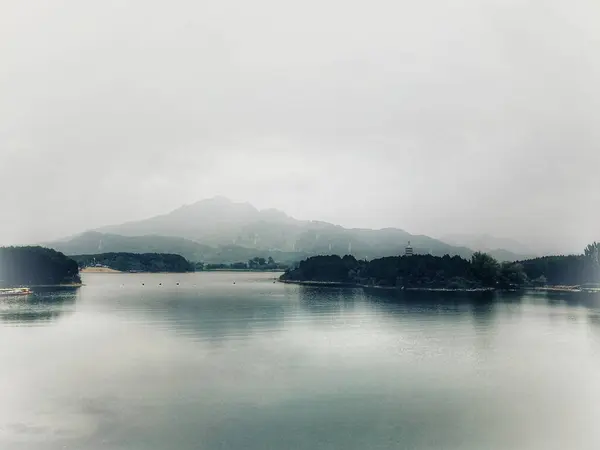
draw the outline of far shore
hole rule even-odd
[[[282,273],[286,270],[282,269],[242,269],[222,268],[218,268],[214,269],[206,269],[196,271],[198,272],[278,272]]]
[[[489,292],[495,290],[492,288],[477,288],[465,289],[437,288],[419,288],[417,287],[407,288],[392,286],[372,285],[360,284],[345,282],[315,281],[277,280],[283,283],[309,286],[332,287],[341,287],[362,288],[401,291],[412,291],[435,292]]]
[[[87,274],[85,273],[106,274],[114,274],[137,275],[160,274],[181,274],[196,273],[194,272],[160,272],[138,271],[121,271],[113,269],[107,268],[83,268],[85,269],[80,269],[80,273]]]
[[[60,284],[40,285],[32,285],[26,286],[29,288],[35,289],[36,288],[78,288],[84,286],[84,284],[82,283],[68,283],[64,284]]]
[[[254,270],[248,269],[207,269],[188,272],[156,272],[134,271],[121,271],[109,268],[101,267],[89,267],[87,268],[80,269],[80,273],[94,273],[117,274],[173,274],[177,273],[184,274],[191,273],[214,272],[237,272],[260,273],[284,273],[283,269]]]

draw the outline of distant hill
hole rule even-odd
[[[423,235],[413,235],[398,228],[373,229],[351,229],[325,222],[294,219],[283,212],[275,209],[259,210],[248,203],[235,203],[223,197],[216,197],[179,208],[169,213],[144,220],[105,227],[64,240],[46,244],[68,254],[85,254],[107,252],[163,252],[179,254],[192,261],[227,263],[247,260],[254,257],[272,257],[279,262],[289,262],[298,261],[312,255],[333,254],[351,254],[360,259],[368,259],[403,254],[409,240],[415,252],[440,256],[447,254],[469,258],[473,252],[468,246],[454,245]],[[501,260],[523,259],[522,255],[500,250],[491,252],[493,256]]]

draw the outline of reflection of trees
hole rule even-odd
[[[582,306],[592,308],[600,307],[600,293],[578,292],[553,292],[549,291],[544,293],[543,295],[549,305],[556,305],[565,304],[569,306]]]
[[[588,328],[593,339],[595,344],[600,344],[600,315],[596,312],[590,312],[587,317],[588,323]]]
[[[4,322],[25,324],[35,322],[52,322],[65,315],[74,312],[77,295],[77,289],[70,288],[66,289],[38,291],[34,294],[20,297],[6,297],[0,300],[0,320]]]
[[[493,315],[493,307],[496,297],[494,293],[487,292],[433,291],[387,291],[372,289],[366,289],[367,298],[371,301],[376,303],[391,313],[398,312],[402,314],[457,315],[472,314],[476,321],[488,321]]]
[[[492,324],[495,313],[495,305],[499,302],[507,302],[512,303],[520,301],[522,294],[506,295],[500,296],[492,292],[470,292],[450,291],[446,292],[432,291],[412,291],[388,290],[372,288],[357,289],[347,288],[336,288],[306,287],[302,286],[299,291],[301,304],[303,308],[315,313],[341,313],[350,306],[354,308],[365,308],[372,311],[392,316],[401,316],[405,319],[409,316],[455,316],[459,315],[472,317],[477,325],[486,326]]]
[[[472,316],[475,323],[478,328],[487,328],[492,325],[495,314],[495,308],[498,298],[492,293],[485,293],[488,295],[481,295],[470,299],[470,307]]]

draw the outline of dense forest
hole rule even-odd
[[[77,263],[82,268],[97,266],[104,266],[116,270],[126,272],[189,272],[194,271],[194,265],[181,256],[176,254],[154,253],[145,253],[141,254],[133,253],[102,253],[104,254],[84,255],[77,255],[72,257]]]
[[[67,257],[63,254],[54,250],[37,246],[29,246],[27,247],[0,247],[0,287],[9,287],[43,285],[50,285],[80,283],[78,264],[72,259]]]
[[[298,266],[285,272],[281,278],[285,281],[317,281],[414,288],[443,288],[458,289],[481,288],[517,288],[527,286],[562,285],[580,285],[600,282],[600,243],[594,243],[587,247],[583,255],[544,257],[515,262],[499,262],[486,253],[476,252],[469,260],[456,256],[447,256],[440,257],[429,255],[398,256],[375,259],[370,261],[358,260],[352,256],[316,256],[300,262]]]

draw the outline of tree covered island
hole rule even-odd
[[[405,289],[437,289],[460,290],[485,289],[514,289],[552,285],[580,286],[599,282],[600,266],[599,262],[600,244],[595,243],[588,246],[583,255],[553,256],[514,262],[499,262],[486,253],[475,252],[469,260],[458,256],[409,255],[379,258],[370,261],[358,260],[353,256],[349,255],[342,257],[336,255],[312,257],[300,262],[298,266],[285,272],[280,279],[285,282],[342,284],[347,285],[391,287]]]
[[[81,284],[77,262],[61,253],[54,250],[37,246],[28,246],[26,247],[0,247],[0,288],[6,288],[22,286],[60,285],[65,284]]]

